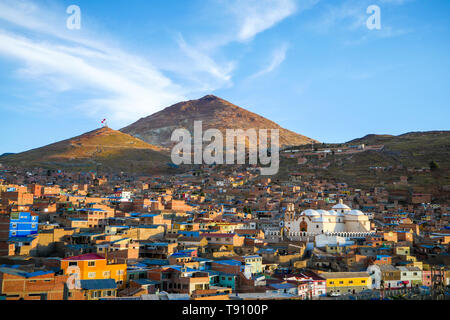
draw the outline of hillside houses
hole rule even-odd
[[[359,296],[368,291],[384,295],[395,294],[399,290],[415,290],[425,286],[432,290],[437,266],[444,266],[440,278],[445,285],[449,284],[448,259],[450,243],[449,204],[444,202],[435,203],[429,194],[393,192],[383,187],[367,189],[355,188],[345,182],[317,178],[313,175],[300,172],[292,173],[285,181],[259,177],[251,170],[215,170],[200,168],[190,172],[170,177],[109,175],[99,177],[94,172],[76,174],[61,172],[50,174],[38,170],[29,185],[17,180],[20,173],[6,174],[0,186],[0,281],[13,278],[26,285],[18,292],[7,286],[0,287],[0,295],[6,299],[92,300],[126,298],[145,299],[161,294],[187,297],[194,300],[235,298],[322,299],[352,295]],[[345,218],[349,228],[331,230]],[[364,224],[364,232],[356,229],[356,222]],[[41,278],[52,284],[37,286]],[[361,151],[357,147],[347,152]]]

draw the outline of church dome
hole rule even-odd
[[[347,215],[360,216],[364,215],[364,213],[362,211],[354,209],[354,210],[349,211],[351,212],[346,213]]]
[[[335,216],[339,215],[338,214],[335,210],[329,210],[328,213],[328,215]]]
[[[329,215],[329,212],[325,210],[319,209],[315,211],[321,215]]]
[[[348,210],[352,209],[348,206],[342,203],[340,203],[336,204],[336,205],[332,207],[332,209],[347,210]]]
[[[312,209],[308,209],[304,211],[303,210],[302,215],[311,216],[321,216],[319,215],[321,214],[316,211]]]
[[[312,222],[317,222],[322,223],[326,222],[324,218],[321,216],[316,216],[318,217],[314,217],[312,220]]]

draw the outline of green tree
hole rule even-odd
[[[439,165],[433,160],[432,160],[429,165],[430,166],[430,170],[434,171],[438,169],[439,169]]]

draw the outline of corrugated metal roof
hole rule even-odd
[[[82,289],[87,290],[100,290],[113,289],[117,289],[117,285],[114,279],[100,279],[96,280],[80,280],[80,285]]]

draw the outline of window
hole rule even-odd
[[[104,271],[103,274],[104,279],[105,278],[109,278],[111,274],[110,275],[110,271]]]
[[[95,278],[96,276],[96,272],[89,272],[88,275],[89,278]]]
[[[367,282],[364,280],[362,280],[361,283],[365,284]]]
[[[78,266],[78,263],[76,262],[69,262],[69,267],[74,266]]]
[[[95,267],[95,261],[88,261],[88,267]]]
[[[15,223],[13,223],[12,226],[12,228],[17,228],[17,224]]]
[[[353,284],[353,281],[351,280],[350,279],[349,284]]]
[[[334,281],[330,281],[330,285],[333,285],[334,283]]]
[[[343,281],[339,281],[339,284],[344,284],[344,282]]]
[[[123,275],[124,273],[124,271],[122,270],[118,270],[117,273],[117,275]]]

